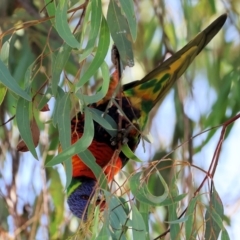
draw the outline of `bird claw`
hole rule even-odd
[[[119,130],[116,136],[111,138],[111,144],[112,146],[116,146],[119,143],[123,144],[123,145],[128,143],[129,139],[128,140],[128,135],[132,127],[132,126],[127,127],[129,128]]]

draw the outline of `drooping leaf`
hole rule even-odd
[[[94,127],[92,117],[90,111],[86,108],[84,114],[85,112],[85,117],[84,132],[81,138],[76,142],[69,147],[64,150],[64,151],[60,153],[46,164],[47,167],[53,166],[60,163],[64,162],[65,160],[70,158],[74,155],[79,153],[85,151],[87,148],[91,143],[93,139],[94,131]]]
[[[104,240],[109,239],[111,235],[110,236],[110,231],[108,225],[106,224],[105,223],[100,231],[99,235],[96,237],[96,240]]]
[[[206,225],[205,238],[208,239],[213,239],[218,237],[221,230],[224,230],[223,221],[223,206],[220,198],[216,190],[214,185],[213,184],[213,189],[210,196],[210,204],[211,205],[207,206],[207,210],[205,216]]]
[[[103,80],[101,88],[95,95],[90,96],[86,95],[82,95],[81,98],[85,103],[85,104],[89,104],[94,103],[99,101],[103,98],[104,98],[107,93],[109,87],[110,77],[109,70],[107,65],[104,60],[104,62],[102,64],[101,68]]]
[[[60,106],[60,101],[61,99],[64,95],[65,94],[62,88],[58,87],[57,90],[56,103],[54,107],[54,110],[52,120],[53,125],[55,128],[58,122],[58,110]]]
[[[71,121],[70,117],[71,109],[70,95],[69,93],[65,93],[61,99],[60,99],[57,111],[57,121],[59,133],[59,139],[63,150],[70,146],[71,144]]]
[[[48,88],[45,93],[44,93],[42,97],[37,104],[37,109],[40,111],[48,111],[49,109],[49,108],[48,104],[47,104],[52,96],[51,88]]]
[[[138,162],[142,162],[132,151],[127,144],[123,144],[125,145],[122,145],[121,150],[124,154],[126,156],[130,159],[135,161]]]
[[[130,188],[132,192],[137,199],[139,201],[148,204],[156,206],[160,205],[168,196],[168,188],[166,183],[160,174],[159,172],[158,174],[159,178],[162,184],[164,185],[165,191],[161,196],[155,196],[150,193],[147,186],[147,183],[145,182],[141,179],[142,173],[143,172],[139,172],[133,176],[129,179]]]
[[[168,206],[168,221],[173,222],[178,220],[178,203],[175,203]],[[170,223],[170,233],[171,239],[177,239],[175,240],[181,239],[180,232],[180,227],[179,223]],[[170,184],[170,188],[169,186],[170,192],[169,191],[170,198],[178,197],[179,193],[176,183],[177,179],[177,175],[174,175],[174,176]]]
[[[122,205],[122,202],[115,196],[106,191],[104,191],[104,195],[106,196],[107,204],[109,208],[108,210],[109,218],[109,224],[114,231],[114,234],[112,234],[112,237],[114,237],[118,239],[126,239],[126,232],[128,228],[128,221],[130,221],[130,220],[125,211],[125,209]]]
[[[101,24],[102,13],[102,9],[101,0],[94,0],[90,2],[87,7],[87,11],[86,15],[90,14],[88,12],[88,11],[91,12],[90,26],[88,25],[89,30],[90,28],[89,36],[88,40],[87,45],[80,55],[80,59],[79,62],[81,62],[93,51],[96,41],[99,31]],[[88,21],[84,24],[89,24],[89,21]],[[84,38],[83,41],[86,41]]]
[[[97,179],[98,179],[100,187],[104,188],[105,190],[107,187],[107,181],[105,175],[102,170],[100,166],[96,163],[96,160],[92,153],[87,149],[79,153],[78,154],[79,158],[89,167],[94,174],[96,178]]]
[[[150,240],[149,231],[149,205],[145,203],[140,202],[138,203],[139,207],[139,213],[140,213],[145,224],[146,232],[145,231],[146,240]]]
[[[107,53],[110,42],[110,37],[109,32],[106,21],[104,17],[102,17],[101,27],[100,32],[98,46],[96,53],[96,54],[90,65],[77,84],[77,86],[76,91],[88,81],[91,76],[93,76],[98,69],[103,63]]]
[[[65,93],[63,97],[60,99],[57,111],[57,121],[59,134],[59,138],[61,145],[61,147],[63,151],[68,148],[71,144],[71,121],[70,117],[71,109],[70,95],[69,93]],[[72,176],[72,163],[70,158],[69,158],[64,161],[67,180],[66,181],[66,188],[68,187],[71,182]]]
[[[228,233],[226,229],[224,229],[221,234],[221,240],[230,240],[229,234]]]
[[[115,121],[107,114],[105,114],[101,111],[97,109],[93,108],[88,108],[91,113],[92,113],[93,119],[95,121],[101,125],[111,136],[115,136],[117,132],[117,125]]]
[[[9,53],[10,44],[9,43],[10,40],[7,41],[2,45],[0,53],[0,60],[6,65],[8,65]],[[5,86],[0,82],[0,105],[1,105],[4,99],[7,92],[7,87]]]
[[[32,118],[30,110],[31,108],[31,102],[28,101],[22,98],[19,98],[16,109],[16,119],[19,131],[22,138],[27,146],[29,150],[36,159],[38,159],[33,140],[32,135],[32,131],[30,126],[31,124],[31,118]]]
[[[195,214],[195,210],[197,203],[198,200],[199,202],[199,197],[200,195],[195,196],[197,197],[192,198],[189,204],[188,205],[187,211],[185,215],[186,216],[188,217],[185,224],[185,233],[186,239],[190,239],[194,237],[195,235],[195,231],[194,233],[195,227],[195,218],[194,220]]]
[[[132,229],[133,239],[139,240],[140,239],[145,239],[146,229],[144,221],[141,214],[140,213],[134,204],[132,202],[131,206],[132,212]]]
[[[60,1],[57,7],[56,12],[55,19],[55,23],[56,29],[59,34],[66,43],[72,48],[78,48],[80,47],[80,43],[77,40],[74,35],[71,31],[68,23],[67,16],[67,11],[68,1]]]
[[[1,82],[0,84],[0,105],[1,105],[4,99],[7,92],[7,87],[5,87]]]
[[[52,92],[55,97],[57,93],[57,91],[58,86],[60,79],[60,77],[64,67],[66,64],[68,60],[70,55],[71,49],[67,44],[63,44],[60,48],[56,56],[53,55],[52,60],[52,76],[51,80],[52,86]]]
[[[173,224],[183,223],[187,221],[188,220],[188,216],[184,216],[186,217],[183,217],[179,219],[178,218],[175,220],[169,221],[165,221],[166,223]]]
[[[121,10],[117,4],[115,0],[110,0],[110,1],[107,14],[107,21],[112,38],[118,49],[121,57],[121,61],[122,61],[124,66],[128,66],[131,67],[134,65],[134,61],[132,48],[131,41],[131,37],[128,24],[127,23],[126,18],[122,15]]]
[[[121,6],[123,11],[124,11],[126,18],[128,22],[129,27],[133,41],[135,41],[137,37],[137,23],[135,14],[134,9],[134,4],[133,0],[120,0]]]
[[[58,171],[55,169],[53,168],[49,170],[51,179],[51,182],[48,190],[51,195],[54,206],[54,210],[50,217],[51,220],[50,221],[49,227],[50,235],[52,239],[56,239],[58,238],[60,234],[58,230],[58,226],[60,225],[63,220],[64,214],[64,198],[62,197],[63,191],[64,190],[62,185],[61,182]]]
[[[49,16],[55,16],[56,9],[55,2],[56,1],[43,0],[45,1],[45,5],[47,12]],[[51,19],[52,24],[55,24],[55,19]]]
[[[4,85],[10,90],[17,94],[19,96],[27,100],[27,101],[31,101],[31,97],[28,93],[21,89],[17,82],[16,81],[11,75],[9,71],[2,61],[0,59],[0,82]]]
[[[30,123],[31,135],[34,146],[34,147],[38,147],[37,146],[39,142],[40,135],[40,131],[35,119],[33,115],[32,121],[31,119]],[[18,143],[17,147],[17,151],[25,152],[29,151],[29,149],[27,145],[23,139]]]

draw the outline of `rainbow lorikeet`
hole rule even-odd
[[[141,80],[132,82],[122,86],[121,100],[115,98],[116,102],[120,105],[124,114],[121,119],[122,129],[132,129],[127,132],[128,145],[133,152],[136,148],[139,141],[141,131],[145,128],[148,118],[149,113],[156,103],[161,102],[174,83],[185,71],[194,59],[218,32],[226,21],[227,15],[223,14],[201,32],[185,46],[148,74]],[[93,194],[97,182],[93,172],[81,160],[77,155],[72,158],[73,170],[73,178],[68,190],[68,204],[74,215],[85,220],[87,219],[86,211]],[[94,139],[88,149],[92,152],[96,159],[96,163],[102,168],[107,176],[109,183],[113,178],[125,164],[129,159],[121,152],[116,158],[113,165],[112,159],[115,151],[119,146],[112,144],[112,138],[104,128],[95,122]],[[83,134],[84,117],[80,112],[76,117],[72,119],[72,143],[76,142]],[[115,89],[118,79],[113,75],[107,96],[101,101],[90,106],[105,112],[111,97],[112,90]],[[119,118],[119,107],[113,104],[108,108],[107,112],[117,123]]]

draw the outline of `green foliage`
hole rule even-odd
[[[118,49],[124,66],[128,66],[132,67],[134,64],[131,40],[130,32],[129,27],[125,18],[121,13],[121,9],[120,8],[115,0],[110,0],[109,7],[108,6],[107,20],[109,29],[111,33],[112,38]],[[132,18],[128,18],[129,21],[133,23]]]
[[[20,239],[155,239],[169,235],[171,239],[230,239],[226,226],[231,230],[231,215],[226,215],[224,203],[221,199],[214,177],[223,142],[231,137],[240,107],[240,71],[239,67],[240,57],[239,27],[237,0],[228,2],[228,9],[218,1],[179,1],[179,6],[174,5],[169,6],[169,1],[152,1],[112,0],[108,2],[99,0],[79,1],[48,1],[32,0],[22,4],[18,1],[4,1],[0,17],[1,39],[0,66],[0,212],[0,237]],[[94,128],[94,121],[103,126],[113,137],[116,133],[118,126],[116,122],[108,116],[102,118],[103,112],[88,107],[88,104],[95,103],[104,98],[109,87],[111,64],[107,56],[114,41],[120,53],[123,68],[128,69],[136,63],[134,72],[142,73],[142,77],[182,46],[224,11],[229,12],[229,20],[209,46],[200,54],[181,80],[175,86],[173,106],[176,117],[171,136],[165,138],[155,130],[151,146],[154,151],[150,151],[145,141],[139,144],[139,148],[146,148],[150,161],[144,163],[143,156],[133,154],[127,145],[122,146],[122,151],[134,161],[130,161],[124,170],[127,174],[120,174],[115,183],[108,184],[102,169],[96,163],[93,154],[87,149],[93,140]],[[66,195],[65,190],[71,181],[72,175],[71,156],[78,154],[85,164],[90,167],[99,181],[99,188],[103,189],[106,202],[104,212],[92,200],[89,212],[90,217],[86,223],[80,222],[70,214],[65,202]],[[79,141],[71,145],[71,133],[70,120],[80,111],[85,114],[84,134]],[[207,90],[214,92],[215,98],[207,104],[207,110],[191,113],[186,105],[190,98],[193,102]],[[204,168],[195,164],[194,158],[213,142],[216,146],[211,166]],[[157,129],[162,121],[153,118],[159,106],[149,114],[149,123]],[[21,137],[23,146],[31,153],[20,153],[18,142]],[[204,89],[195,89],[199,78],[208,86]],[[210,128],[200,142],[194,135],[202,132]],[[167,123],[171,120],[166,112],[159,117]],[[221,124],[224,124],[222,135],[216,140],[216,136]],[[199,173],[204,174],[204,180],[199,180]],[[128,76],[123,76],[130,81],[135,80]],[[240,199],[237,195],[234,202]],[[60,144],[61,152],[57,152]],[[195,97],[193,91],[198,92]],[[169,137],[170,143],[166,143]]]

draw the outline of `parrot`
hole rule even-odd
[[[227,18],[227,13],[220,16],[201,32],[197,35],[187,44],[140,80],[133,81],[122,86],[120,96],[114,97],[118,104],[109,104],[114,90],[119,82],[117,75],[119,74],[118,69],[114,72],[111,78],[107,95],[100,101],[89,106],[104,112],[107,108],[107,114],[113,118],[117,123],[119,119],[119,115],[121,115],[121,127],[126,131],[127,143],[130,149],[134,152],[140,140],[141,132],[146,128],[149,112],[157,103],[161,103],[168,92],[176,81],[183,74],[194,59],[219,31],[224,24]],[[72,180],[67,190],[67,202],[72,213],[77,217],[85,221],[87,220],[87,210],[96,188],[97,184],[97,180],[90,168],[85,165],[77,155],[72,157],[72,163],[73,169]],[[116,174],[123,168],[129,159],[121,151],[113,162],[112,160],[114,153],[118,148],[118,145],[114,143],[112,136],[101,126],[96,122],[94,122],[94,137],[89,149],[96,159],[96,163],[102,168],[107,178],[108,182],[111,182]],[[72,144],[76,142],[83,135],[84,119],[84,114],[80,113],[71,120]],[[118,110],[121,105],[121,111]]]

